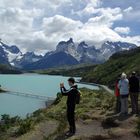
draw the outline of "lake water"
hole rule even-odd
[[[14,93],[14,92],[31,93],[29,94],[41,95],[49,97],[56,97],[56,93],[58,93],[60,89],[59,88],[59,83],[62,82],[66,83],[66,87],[68,88],[67,81],[68,77],[58,76],[41,75],[33,74],[23,74],[21,75],[0,75],[0,85],[2,85],[2,89],[3,88]],[[16,116],[17,115],[23,117],[24,117],[29,113],[31,113],[40,108],[45,108],[45,102],[44,100],[27,97],[26,97],[3,93],[0,93],[0,115],[4,114],[8,114],[12,116]],[[97,86],[93,86],[81,84],[78,84],[79,87],[86,87],[92,89],[98,89],[98,87]]]

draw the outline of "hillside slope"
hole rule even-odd
[[[125,72],[129,75],[130,75],[132,71],[136,71],[140,76],[140,47],[138,47],[138,48],[127,51],[123,51],[115,54],[111,56],[109,60],[103,64],[97,65],[82,65],[78,67],[76,67],[76,66],[72,68],[70,67],[66,68],[66,67],[58,69],[51,69],[38,72],[42,74],[56,75],[71,76],[75,77],[77,77],[75,76],[82,77],[82,81],[87,82],[91,82],[100,84],[109,85],[112,89],[114,86],[114,84],[118,76],[119,75],[123,72]]]
[[[80,65],[69,66],[57,68],[53,68],[39,71],[35,71],[40,74],[57,75],[68,76],[78,77],[82,77],[91,70],[92,70],[97,66],[93,64],[78,64]]]
[[[0,74],[21,74],[22,72],[21,71],[14,68],[8,65],[0,64]]]
[[[129,51],[125,51],[118,53],[114,54],[108,61],[103,64],[97,66],[97,67],[90,71],[86,74],[84,75],[82,80],[84,81],[91,82],[99,83],[109,85],[111,87],[113,87],[115,81],[119,74],[123,73],[121,72],[126,72],[129,76],[132,71],[136,71],[140,76],[140,46],[139,48],[133,49]]]
[[[107,140],[105,139],[112,140],[139,140],[139,137],[136,137],[134,134],[139,132],[139,128],[136,128],[137,125],[139,125],[139,121],[140,119],[134,116],[129,115],[128,117],[123,117],[113,113],[115,104],[115,97],[107,92],[102,90],[97,91],[84,88],[81,89],[82,97],[79,105],[76,106],[76,122],[77,130],[75,136],[68,138],[65,137],[65,134],[68,129],[68,126],[66,118],[66,97],[62,97],[59,93],[56,100],[53,105],[46,109],[42,109],[35,111],[32,115],[27,117],[25,120],[20,121],[25,123],[21,123],[10,125],[10,129],[8,128],[3,132],[0,133],[0,139],[3,140],[67,140]],[[20,132],[20,134],[18,135],[15,136],[15,132]],[[16,126],[21,125],[18,127]]]

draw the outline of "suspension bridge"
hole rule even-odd
[[[5,90],[6,92],[5,93],[7,94],[20,96],[32,98],[43,100],[47,102],[48,101],[53,101],[56,99],[53,97],[49,97],[47,96],[34,94],[30,93],[26,93],[15,91],[9,91]]]

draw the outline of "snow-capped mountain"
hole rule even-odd
[[[94,46],[88,46],[84,41],[79,44],[78,45],[76,51],[79,55],[79,59],[80,63],[86,63],[91,62],[96,63],[100,63],[104,61],[104,59],[101,55],[101,54],[100,50],[96,49],[96,47]]]
[[[2,56],[4,60],[5,58],[5,62],[2,63],[6,64],[4,63],[9,64],[13,65],[13,60],[22,55],[22,53],[17,46],[9,46],[0,41],[0,50],[1,58]]]
[[[0,42],[0,64],[6,64],[11,65],[16,67],[21,68],[25,65],[31,63],[35,62],[41,59],[42,57],[40,54],[39,56],[34,54],[34,52],[28,52],[24,54],[22,53],[18,47],[14,45],[10,46],[7,45],[1,41]]]
[[[75,65],[79,63],[74,57],[67,53],[60,51],[61,52],[56,52],[49,55],[46,55],[46,57],[44,57],[38,61],[24,66],[23,69],[27,70],[31,70],[44,69],[58,67],[71,65]]]
[[[75,58],[79,61],[79,59],[80,55],[78,54],[76,50],[76,46],[75,43],[74,43],[72,38],[71,38],[67,41],[63,41],[59,42],[57,46],[56,45],[56,49],[54,53],[59,52],[64,52],[68,54],[69,54]]]
[[[78,62],[83,63],[91,62],[94,63],[101,63],[109,59],[109,57],[113,55],[114,53],[125,50],[129,50],[137,47],[135,44],[124,42],[113,42],[107,41],[102,44],[100,48],[96,48],[93,44],[93,46],[89,46],[89,45],[84,42],[86,41],[81,42],[77,45],[74,43],[72,38],[71,38],[67,41],[61,41],[56,47],[56,51],[54,52],[61,52],[59,51],[65,52],[73,56]]]
[[[90,46],[84,41],[79,43],[79,44],[74,42],[72,38],[71,38],[67,41],[60,41],[56,47],[56,50],[47,53],[43,56],[39,55],[37,55],[33,52],[28,52],[24,54],[23,54],[17,46],[9,46],[5,44],[0,41],[0,63],[12,65],[19,68],[28,69],[42,69],[54,67],[58,66],[71,65],[82,63],[93,63],[95,64],[102,63],[109,59],[109,57],[113,55],[114,53],[119,52],[124,50],[128,50],[138,47],[134,44],[133,44],[125,42],[113,42],[107,41],[102,44],[100,48],[96,48],[94,45]]]
[[[134,44],[125,42],[119,42],[121,41],[117,42],[112,42],[108,41],[104,43],[103,43],[100,49],[102,55],[104,56],[105,60],[106,60],[115,53],[118,52],[125,50],[129,50],[138,47]]]
[[[43,58],[43,56],[41,55],[37,55],[33,52],[28,52],[24,54],[23,54],[19,57],[18,57],[12,61],[14,65],[15,66],[19,68],[23,68],[24,66],[29,64],[32,63],[36,62]]]
[[[69,54],[75,58],[79,63],[84,63],[88,62],[101,63],[99,62],[104,61],[104,58],[100,56],[100,50],[98,50],[94,47],[96,46],[88,46],[84,41],[77,45],[74,43],[72,38],[71,38],[67,41],[63,41],[59,43],[58,44],[56,47],[56,51],[54,51],[54,53],[59,52],[64,52]]]

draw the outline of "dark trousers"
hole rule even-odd
[[[121,95],[121,113],[124,114],[128,113],[128,95]]]
[[[70,132],[75,133],[76,129],[75,122],[75,105],[68,105],[67,108],[67,117],[69,124],[70,128]]]
[[[121,98],[122,97],[118,96],[116,98],[116,113],[120,113],[121,111]]]
[[[137,115],[138,111],[138,99],[139,93],[130,93],[131,103],[132,109],[132,113],[136,113]]]

